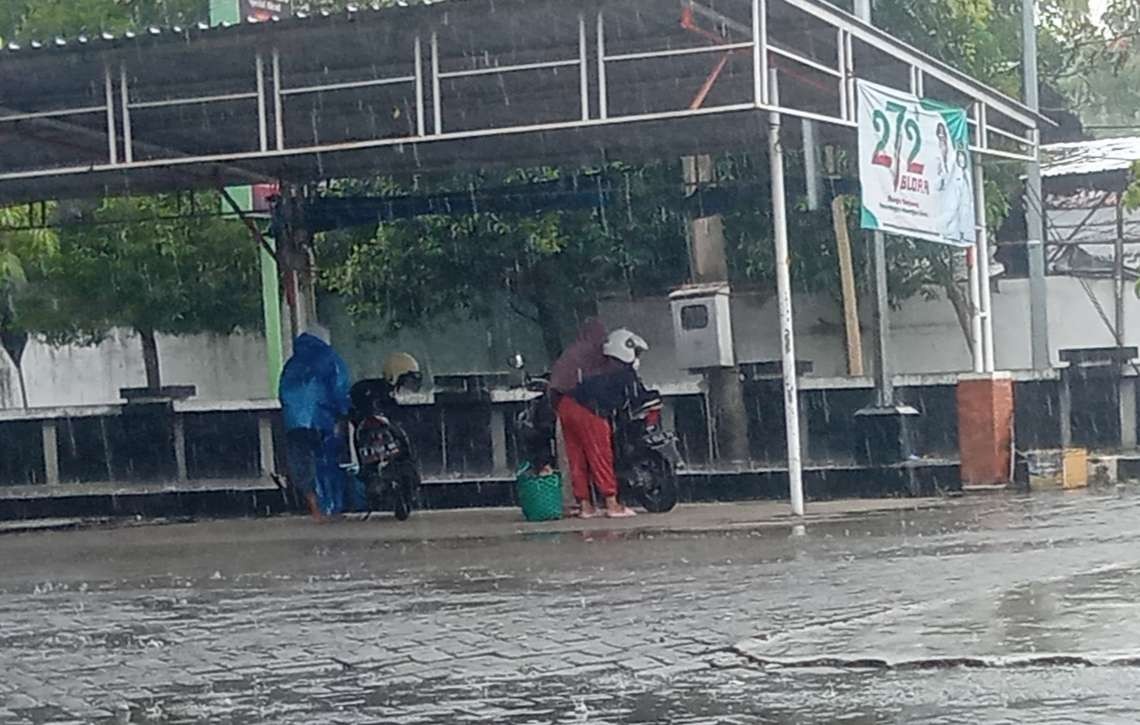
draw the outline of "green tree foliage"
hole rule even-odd
[[[29,332],[19,313],[23,312],[22,298],[27,292],[30,284],[42,277],[45,269],[58,253],[58,240],[54,232],[33,225],[33,207],[11,207],[0,209],[0,226],[10,231],[0,232],[0,343],[16,370],[21,392],[22,404],[26,408],[28,404],[26,385],[21,360],[29,339]]]
[[[1084,45],[1096,58],[1087,73],[1075,74],[1067,80],[1066,90],[1082,110],[1085,121],[1092,125],[1095,135],[1112,136],[1140,133],[1140,5],[1133,0],[1114,0],[1108,6],[1094,37]]]
[[[1125,208],[1129,211],[1134,212],[1140,209],[1140,159],[1133,163],[1131,170],[1132,180],[1125,192],[1123,201]],[[1138,280],[1135,289],[1136,296],[1140,297],[1140,280]]]
[[[676,224],[676,211],[667,204],[645,208],[654,197],[644,192],[660,183],[660,169],[653,166],[635,169],[613,167],[603,178],[617,184],[607,192],[615,202],[596,211],[556,211],[536,215],[478,214],[463,216],[427,216],[330,236],[319,246],[325,288],[347,298],[349,312],[356,318],[380,319],[391,330],[423,323],[453,312],[476,316],[487,314],[505,294],[515,312],[535,322],[543,332],[548,351],[557,352],[580,318],[591,313],[599,293],[620,290],[630,293],[681,281],[687,261],[682,228]],[[453,177],[437,187],[418,187],[416,193],[441,193],[557,180],[562,172],[555,169],[538,169],[491,176]],[[583,175],[579,185],[588,193],[596,187],[601,200],[603,175]],[[381,182],[375,190],[389,194],[408,193],[391,182]]]
[[[0,316],[0,330],[21,354],[30,331],[54,343],[95,343],[115,327],[135,329],[142,341],[148,387],[157,388],[161,384],[155,333],[227,332],[256,326],[259,316],[257,251],[242,224],[213,217],[222,206],[218,194],[206,194],[110,199],[100,202],[94,211],[69,220],[59,234],[42,231],[0,233],[0,289],[5,290],[6,306]],[[0,18],[0,36],[21,40],[106,31],[119,32],[132,27],[202,20],[208,15],[207,0],[17,0],[8,4]],[[29,222],[18,210],[9,210],[0,220],[0,227],[18,227]],[[28,284],[15,284],[27,279],[29,259],[35,262],[35,273]]]
[[[21,41],[90,33],[107,32],[118,33],[129,29],[153,25],[166,26],[207,19],[208,15],[208,0],[5,0],[0,11],[0,38]]]

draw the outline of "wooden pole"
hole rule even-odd
[[[861,334],[858,313],[858,305],[851,248],[844,198],[838,195],[832,202],[831,206],[838,253],[844,313],[848,367],[848,375],[858,377],[864,375],[864,369]]]

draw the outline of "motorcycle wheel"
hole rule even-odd
[[[394,515],[397,521],[406,521],[410,516],[412,509],[412,504],[409,496],[403,492],[397,492],[394,496]]]
[[[415,507],[420,481],[418,472],[411,461],[403,461],[398,464],[394,472],[395,478],[392,484],[393,509],[395,518],[399,521],[406,521]]]
[[[678,498],[678,486],[675,472],[668,462],[658,456],[653,456],[640,461],[634,468],[634,495],[645,509],[651,513],[666,513],[676,506]]]

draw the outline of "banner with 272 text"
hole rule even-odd
[[[973,246],[976,238],[975,201],[969,145],[970,133],[965,110],[875,84],[858,81],[858,104],[859,172],[862,191],[861,228],[962,247]]]

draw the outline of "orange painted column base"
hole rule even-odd
[[[1009,373],[992,373],[988,374],[966,374],[961,376],[957,388],[957,402],[961,481],[964,490],[1003,487],[1010,483],[1014,416],[1013,382]]]

